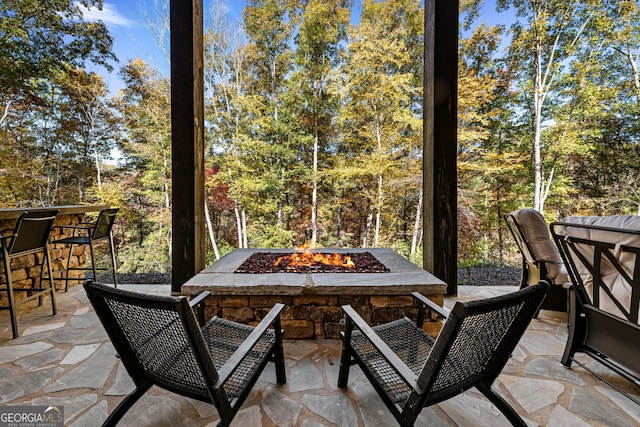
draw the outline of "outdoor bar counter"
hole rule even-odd
[[[110,207],[107,205],[70,205],[68,206],[35,207],[27,208],[18,208],[0,209],[0,228],[7,228],[6,224],[8,220],[13,220],[11,227],[15,224],[15,220],[25,211],[39,211],[56,209],[60,210],[59,217],[80,215],[84,216],[85,213],[90,212],[96,212]],[[55,222],[58,223],[59,219]]]
[[[25,208],[0,209],[0,230],[14,229],[17,218],[26,211],[60,210],[54,223],[54,227],[62,225],[76,225],[81,222],[85,221],[85,214],[97,212],[110,207],[106,205],[71,205],[69,206],[60,206]],[[42,252],[17,258],[12,261],[12,274],[15,285],[21,287],[37,287],[40,276],[40,266],[42,262]],[[56,245],[54,241],[70,236],[70,231],[63,229],[54,229],[51,234],[51,243],[49,247],[54,275],[54,279],[60,276],[54,273],[67,267],[68,245]],[[71,267],[82,265],[86,262],[85,245],[74,246],[71,256]],[[57,290],[64,289],[64,281],[54,281]],[[71,276],[83,276],[83,271],[71,272]],[[15,295],[18,299],[24,297],[24,293],[20,292]],[[70,281],[69,287],[82,282]],[[0,274],[0,275],[4,283],[4,274]]]

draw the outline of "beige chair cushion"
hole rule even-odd
[[[564,265],[561,257],[551,238],[548,226],[543,216],[537,210],[528,208],[512,212],[511,214],[520,226],[525,239],[528,243],[533,259],[530,261],[544,262],[547,272],[547,278],[553,281],[553,284],[564,285],[568,280],[568,273]]]
[[[563,235],[577,238],[581,238],[620,245],[640,247],[640,235],[627,233],[627,230],[640,231],[640,216],[622,215],[614,216],[600,216],[568,217],[560,221],[576,224],[581,224],[615,228],[621,231],[614,231],[596,230],[574,227],[561,227],[557,230]],[[601,263],[601,275],[604,284],[624,307],[629,308],[631,299],[631,286],[609,261],[603,257]],[[613,252],[618,263],[633,277],[635,261],[635,253],[625,252],[616,248]],[[581,277],[586,291],[590,298],[593,298],[593,276],[579,260],[575,259],[576,267]],[[619,317],[624,317],[622,313],[605,292],[600,290],[600,309]],[[592,262],[594,253],[593,247],[588,245],[578,245],[579,250]]]

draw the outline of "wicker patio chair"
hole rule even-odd
[[[192,307],[201,306],[209,292],[204,292],[190,302],[184,297],[156,296],[131,292],[96,283],[89,280],[84,285],[91,303],[124,365],[136,386],[135,390],[124,399],[108,417],[102,426],[115,426],[136,401],[153,385],[201,401],[214,404],[220,417],[219,426],[228,426],[243,403],[268,362],[274,362],[277,382],[282,384],[286,383],[280,314],[285,305],[277,303],[256,327],[241,324],[215,317],[205,323],[202,309],[198,311],[199,322]]]
[[[543,216],[537,210],[526,208],[511,212],[505,216],[505,220],[522,256],[521,288],[537,283],[541,280],[545,280],[551,284],[541,307],[543,309],[561,312],[568,312],[568,305],[569,275],[564,263],[551,237],[550,230]]]
[[[381,325],[371,327],[348,305],[342,307],[347,316],[338,381],[338,387],[347,387],[350,366],[357,363],[370,381],[388,408],[401,426],[412,426],[423,408],[446,400],[474,387],[487,397],[508,419],[513,425],[526,426],[525,422],[509,404],[491,388],[529,324],[543,299],[548,286],[545,281],[510,294],[483,300],[463,303],[458,301],[449,313],[417,292],[412,294],[418,304],[419,311],[417,322],[404,318]],[[436,341],[428,335],[421,328],[425,315],[425,307],[447,318]]]
[[[56,228],[72,230],[72,236],[57,240],[52,243],[69,245],[69,251],[67,259],[67,265],[65,269],[60,271],[66,274],[58,279],[65,281],[65,292],[68,290],[68,281],[82,281],[87,280],[83,277],[79,278],[73,277],[69,277],[69,271],[77,270],[92,271],[93,275],[93,280],[97,280],[97,271],[103,271],[108,269],[105,267],[97,267],[95,257],[95,243],[106,242],[109,248],[113,279],[114,286],[117,287],[117,280],[116,273],[117,265],[112,233],[112,228],[119,208],[109,208],[99,212],[95,222],[83,222],[73,226],[56,226]],[[73,247],[78,245],[85,245],[89,247],[91,262],[91,267],[71,267],[71,262]]]
[[[0,291],[7,292],[8,306],[0,306],[0,310],[9,310],[12,328],[13,339],[17,338],[19,334],[16,310],[18,306],[38,298],[40,306],[44,295],[50,294],[53,314],[57,313],[55,297],[55,288],[52,277],[51,259],[48,244],[52,227],[59,210],[55,210],[49,210],[25,212],[18,218],[14,228],[0,231],[0,259],[4,266],[5,281],[4,286]],[[11,269],[11,260],[18,257],[26,256],[34,253],[34,259],[38,263],[42,262],[40,268],[40,278],[39,283],[32,287],[15,287]],[[15,292],[27,292],[27,297],[19,300],[15,299]],[[48,272],[48,277],[44,276],[45,266]],[[36,257],[37,252],[43,254],[41,258]],[[48,287],[43,286],[45,281],[49,283]]]

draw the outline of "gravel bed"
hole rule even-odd
[[[171,273],[117,273],[117,281],[121,284],[171,284]],[[104,283],[112,283],[113,279],[111,272],[104,272],[98,275],[98,281]]]
[[[521,268],[517,267],[497,267],[481,266],[479,267],[467,267],[458,269],[458,283],[463,285],[482,286],[507,286],[511,285],[516,286],[520,285]]]

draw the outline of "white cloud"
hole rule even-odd
[[[118,12],[115,5],[110,3],[105,2],[101,11],[95,8],[87,9],[81,5],[80,6],[85,20],[92,21],[101,20],[109,27],[113,26],[126,27],[133,27],[135,23]]]

